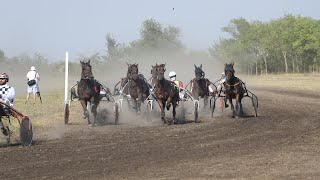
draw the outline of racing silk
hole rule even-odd
[[[1,97],[1,101],[5,102],[8,99],[12,105],[14,99],[15,93],[15,92],[14,88],[9,86],[10,85],[4,84],[6,85],[0,85],[0,91]]]
[[[184,97],[184,94],[182,93],[183,89],[182,90],[183,86],[183,83],[181,81],[175,80],[173,81],[175,84],[179,89],[178,93],[179,91],[179,97],[181,101]]]
[[[181,81],[175,80],[174,82],[177,87],[179,87],[179,89],[183,88],[183,83]]]

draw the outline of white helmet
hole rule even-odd
[[[169,77],[172,81],[176,80],[176,72],[172,71],[170,72],[169,73]]]
[[[37,69],[33,66],[31,66],[30,70],[33,71],[35,71]]]
[[[176,72],[172,71],[170,73],[169,71],[169,76],[170,78],[176,76]]]

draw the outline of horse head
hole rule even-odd
[[[136,80],[138,77],[138,72],[139,74],[138,68],[138,64],[129,64],[127,63],[128,66],[127,77],[130,79]]]
[[[224,69],[227,80],[232,78],[233,76],[234,78],[234,72],[235,74],[234,67],[234,63],[233,62],[229,64],[225,63],[225,68]]]
[[[80,61],[82,67],[81,78],[82,79],[94,79],[94,77],[92,73],[92,66],[90,64],[90,59],[88,62]]]
[[[198,79],[203,77],[204,75],[204,73],[202,69],[202,63],[201,65],[197,67],[198,66],[194,65],[195,67],[195,72],[194,70],[196,78]]]
[[[157,65],[156,63],[155,69],[157,81],[158,79],[160,81],[164,79],[164,74],[166,70],[165,65],[167,64],[161,64]]]

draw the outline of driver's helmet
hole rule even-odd
[[[2,79],[6,79],[6,82],[9,82],[9,77],[7,73],[1,73],[0,78]]]
[[[176,72],[172,71],[170,72],[169,73],[169,77],[172,81],[175,80],[176,80]]]

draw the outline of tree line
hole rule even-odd
[[[141,64],[146,63],[167,62],[180,60],[180,63],[197,63],[199,59],[204,59],[214,63],[219,62],[235,62],[240,70],[245,73],[252,74],[285,73],[295,73],[316,72],[320,72],[320,21],[307,17],[289,15],[276,19],[267,22],[255,21],[250,22],[243,18],[232,19],[227,26],[222,28],[222,32],[227,33],[227,38],[221,38],[206,50],[200,51],[187,51],[181,40],[182,32],[180,28],[170,25],[165,26],[154,19],[148,19],[143,22],[139,31],[139,38],[126,44],[120,42],[110,33],[106,34],[105,39],[105,54],[95,53],[88,55],[80,55],[76,61],[71,61],[69,65],[69,70],[70,74],[79,75],[81,70],[79,63],[80,60],[86,60],[90,59],[94,67],[94,72],[99,73],[118,68],[122,68],[126,62],[137,63]],[[6,57],[5,52],[0,49],[0,58],[1,70],[3,66],[10,72],[14,72],[17,66],[23,67],[37,64],[38,69],[44,69],[45,72],[59,73],[64,72],[64,60],[49,60],[38,52],[31,56],[25,54],[13,57]]]
[[[242,71],[251,74],[285,73],[298,73],[319,72],[320,58],[320,21],[307,17],[290,15],[286,15],[283,17],[266,22],[257,21],[249,22],[245,18],[232,19],[228,25],[222,28],[222,31],[228,34],[228,38],[222,38],[211,47],[209,49],[211,55],[224,62],[228,62],[232,61],[237,63]]]

